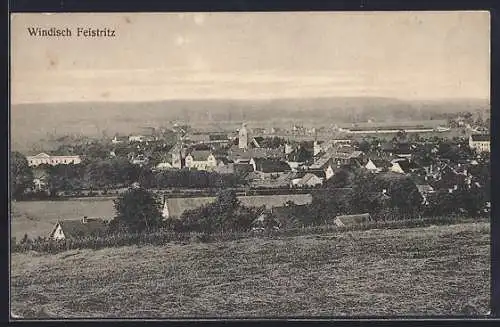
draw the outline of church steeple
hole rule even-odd
[[[243,123],[242,126],[239,131],[239,136],[238,145],[239,149],[242,149],[247,150],[248,148],[248,131],[246,127],[246,123]]]

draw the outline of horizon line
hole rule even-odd
[[[428,101],[432,102],[451,101],[488,101],[488,106],[491,107],[491,97],[486,98],[480,97],[445,97],[423,98],[406,98],[386,96],[368,95],[349,95],[345,96],[323,96],[301,97],[258,97],[254,98],[236,97],[190,98],[171,98],[167,99],[135,100],[128,100],[120,101],[114,100],[110,101],[102,100],[86,100],[64,101],[28,101],[14,102],[10,101],[10,106],[23,105],[37,105],[70,104],[98,103],[101,104],[106,103],[110,104],[137,103],[155,103],[164,102],[187,101],[199,102],[202,101],[254,101],[258,102],[282,100],[297,100],[320,99],[367,99],[371,98],[396,100],[406,102],[423,102]]]

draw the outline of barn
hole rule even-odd
[[[282,194],[280,195],[270,195],[248,196],[238,196],[238,199],[243,206],[250,207],[264,207],[268,209],[285,206],[287,203],[291,202],[297,205],[303,205],[312,203],[312,194]],[[185,197],[183,198],[166,198],[164,201],[163,212],[163,216],[165,219],[170,218],[177,218],[181,217],[182,213],[188,210],[194,209],[213,202],[216,200],[216,197]]]

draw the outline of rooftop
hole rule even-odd
[[[477,142],[486,142],[491,140],[490,135],[486,134],[473,134],[472,136],[471,134],[472,141]]]
[[[104,231],[107,227],[106,221],[100,218],[87,218],[85,223],[80,219],[59,221],[58,223],[61,227],[66,238],[71,237],[86,236],[98,233]]]

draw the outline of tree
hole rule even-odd
[[[33,173],[31,169],[25,156],[18,152],[12,152],[11,155],[10,160],[11,196],[16,199],[23,194],[26,189],[30,188],[33,184]]]
[[[352,182],[354,178],[352,172],[347,168],[340,168],[332,177],[326,181],[325,186],[329,188],[341,188],[348,187],[352,186]]]
[[[403,143],[408,141],[408,136],[406,131],[404,130],[399,130],[396,135],[395,137],[396,143]]]
[[[141,187],[136,188],[131,188],[122,194],[119,198],[114,201],[114,207],[116,211],[116,216],[111,224],[115,227],[124,227],[131,231],[145,231],[152,230],[160,226],[162,221],[161,204],[153,193]]]
[[[357,146],[359,151],[368,152],[371,150],[371,146],[370,142],[366,140],[361,140],[363,141],[359,142]]]
[[[239,201],[236,196],[235,192],[231,190],[223,190],[218,193],[216,201],[212,207],[213,215],[217,220],[217,224],[219,229],[223,230],[229,227],[233,227],[230,221],[234,215],[239,205]]]
[[[232,231],[242,231],[249,230],[253,221],[256,217],[257,213],[255,209],[242,206],[236,196],[236,192],[229,190],[222,190],[217,195],[216,200],[212,203],[190,210],[186,210],[181,216],[181,222],[176,228],[181,231],[192,231],[208,233],[219,231],[223,232]]]

